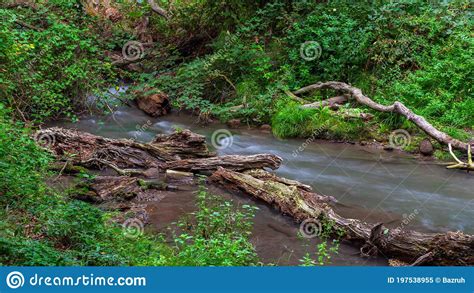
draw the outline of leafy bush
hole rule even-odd
[[[258,260],[254,246],[249,241],[253,226],[252,221],[256,208],[248,205],[243,205],[241,209],[236,209],[232,202],[226,201],[219,197],[208,193],[203,185],[201,185],[197,200],[198,211],[190,218],[179,221],[178,226],[183,230],[180,234],[175,236],[175,241],[177,252],[175,257],[178,264],[189,266],[239,266],[258,265]]]
[[[33,12],[28,9],[14,10],[0,9],[0,17],[2,21],[0,25],[0,60],[7,70],[0,71],[0,101],[14,109],[17,117],[40,121],[46,118],[52,118],[64,114],[71,116],[73,110],[84,106],[85,98],[106,83],[107,79],[111,74],[110,65],[99,58],[102,53],[96,39],[87,27],[90,23],[82,14],[82,10],[78,10],[70,1],[49,1],[48,4]]]

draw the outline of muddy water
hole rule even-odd
[[[401,227],[426,231],[438,231],[459,230],[474,234],[473,222],[474,216],[474,175],[448,170],[431,162],[421,162],[407,155],[345,144],[328,143],[319,141],[308,144],[303,140],[278,140],[269,133],[253,130],[231,130],[233,136],[220,141],[230,146],[217,151],[221,154],[245,154],[272,153],[282,157],[284,161],[282,167],[276,171],[279,175],[311,185],[316,192],[333,196],[339,201],[337,208],[343,216],[361,219],[370,222],[383,222],[392,227]],[[123,108],[108,117],[87,117],[74,124],[63,123],[59,126],[74,128],[113,138],[133,138],[143,141],[149,141],[158,133],[171,133],[175,127],[187,128],[207,136],[210,143],[213,132],[227,127],[217,124],[206,126],[197,124],[194,117],[175,114],[155,119],[146,116],[139,110],[132,108]],[[287,218],[276,213],[266,206],[241,196],[230,195],[221,190],[215,192],[239,202],[251,202],[260,208],[256,216],[252,241],[263,261],[283,265],[296,264],[306,252],[315,252],[316,240],[306,241],[297,238],[298,227]],[[194,202],[195,194],[190,190],[167,196],[158,203],[150,203],[150,213],[152,221],[157,229],[162,230],[183,215],[194,210]],[[339,255],[333,256],[332,265],[386,265],[386,259],[363,259],[356,256],[358,250],[346,245],[341,245]]]

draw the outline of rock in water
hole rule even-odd
[[[268,124],[263,124],[265,125],[260,126],[260,130],[264,131],[265,132],[270,132],[272,131],[272,127]]]
[[[241,121],[238,119],[232,119],[227,122],[228,127],[233,128],[239,128],[241,125]]]
[[[433,155],[434,151],[434,148],[430,140],[428,139],[424,139],[420,144],[419,149],[421,154],[426,156],[430,156]]]
[[[155,93],[151,94],[138,95],[137,100],[138,108],[140,109],[152,117],[156,117],[161,116],[168,114],[171,109],[169,99],[167,95],[163,93]]]

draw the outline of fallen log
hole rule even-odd
[[[335,212],[330,204],[332,200],[328,197],[311,192],[297,184],[285,184],[283,179],[276,179],[271,175],[263,175],[261,170],[257,174],[253,171],[242,173],[220,168],[209,178],[211,182],[217,183],[233,190],[248,194],[273,206],[283,213],[293,217],[298,223],[307,220],[313,220],[328,223],[334,231],[342,232],[343,238],[360,246],[361,255],[366,256],[378,254],[389,259],[398,259],[404,262],[415,265],[458,265],[462,266],[474,265],[474,236],[464,234],[460,232],[436,233],[422,233],[414,231],[399,229],[391,229],[384,227],[382,223],[376,224],[371,224],[355,219],[346,219]],[[329,225],[321,225],[325,227]]]
[[[281,165],[282,159],[277,156],[267,154],[250,156],[242,156],[236,155],[230,156],[210,157],[215,154],[208,150],[204,137],[187,130],[178,131],[170,135],[159,135],[150,143],[141,143],[126,139],[110,139],[83,132],[59,128],[50,128],[36,132],[35,138],[52,152],[57,158],[68,160],[71,164],[100,169],[104,167],[111,168],[120,175],[145,175],[145,170],[152,169],[157,169],[163,172],[167,170],[195,172],[215,171],[220,166],[233,170],[241,171],[250,169],[267,168],[276,169]]]
[[[303,105],[300,107],[303,109],[318,109],[322,107],[328,107],[333,108],[343,104],[347,102],[349,98],[345,95],[341,95],[343,96],[338,96],[321,101]]]
[[[389,106],[379,104],[363,94],[361,90],[345,83],[332,81],[328,81],[330,82],[318,83],[303,88],[293,93],[299,95],[316,90],[325,89],[331,89],[343,92],[350,95],[360,104],[380,112],[384,112],[397,113],[405,117],[416,125],[428,135],[443,144],[447,145],[451,144],[454,148],[465,151],[468,151],[468,144],[453,138],[447,134],[438,130],[423,117],[416,114],[405,106],[405,105],[398,101]]]
[[[165,161],[185,159],[184,158],[206,157],[214,155],[207,148],[205,141],[205,137],[194,133],[188,130],[184,130],[170,135],[158,135],[152,143],[142,143],[126,139],[110,139],[79,131],[54,127],[38,131],[35,135],[35,139],[41,144],[48,148],[53,154],[59,158],[67,157],[74,164],[84,164],[89,165],[92,161],[105,162],[112,164],[118,168],[138,168],[145,169],[154,168],[165,169],[161,167],[167,162]]]
[[[156,145],[160,145],[160,148],[169,153],[177,155],[182,159],[199,158],[203,158],[215,156],[215,154],[209,151],[207,146],[205,137],[201,135],[194,133],[189,130],[181,130],[169,135],[157,135],[151,144]]]
[[[163,167],[169,170],[191,172],[196,173],[217,170],[220,166],[231,170],[240,171],[261,168],[270,168],[274,170],[278,168],[281,165],[282,159],[278,156],[266,154],[261,154],[257,155],[249,156],[231,155],[208,158],[179,160],[167,162]]]

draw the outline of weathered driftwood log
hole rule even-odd
[[[451,144],[456,149],[467,151],[468,149],[468,144],[453,138],[445,133],[438,130],[423,117],[416,114],[405,106],[405,105],[398,101],[389,106],[382,105],[375,102],[371,99],[363,94],[361,90],[341,82],[329,81],[331,82],[317,83],[303,88],[293,93],[296,95],[300,95],[311,91],[323,89],[331,89],[349,94],[359,103],[377,111],[384,112],[398,113],[398,114],[402,115],[415,124],[427,134],[441,143],[447,145]]]
[[[281,165],[282,159],[278,156],[266,154],[260,154],[249,156],[231,155],[208,158],[179,160],[167,162],[164,166],[165,169],[191,172],[198,173],[196,172],[214,171],[218,169],[218,167],[223,167],[232,170],[240,171],[245,170],[261,168],[270,168],[274,170],[278,168]]]
[[[155,194],[152,190],[168,190],[168,185],[161,180],[147,180],[134,177],[122,176],[97,176],[96,178],[83,182],[79,186],[84,192],[74,194],[75,198],[81,200],[94,203],[115,202],[127,202],[137,197],[146,198],[152,198]]]
[[[39,142],[49,149],[59,158],[66,158],[73,164],[89,167],[107,167],[113,169],[120,175],[143,175],[145,169],[156,168],[162,171],[169,170],[186,171],[193,172],[214,171],[220,166],[237,171],[260,168],[270,168],[275,169],[280,166],[282,159],[274,155],[234,156],[207,157],[215,155],[209,151],[205,142],[205,137],[186,130],[180,131],[170,135],[159,135],[150,143],[140,143],[132,140],[122,139],[110,139],[83,132],[59,128],[49,128],[51,129],[40,130],[35,136]]]
[[[285,184],[283,179],[276,179],[271,175],[263,175],[262,171],[255,172],[251,171],[240,173],[220,168],[210,177],[211,181],[221,184],[228,188],[246,193],[273,206],[285,214],[292,216],[296,221],[301,222],[308,219],[316,219],[320,221],[329,221],[335,231],[342,231],[345,239],[357,243],[361,248],[361,254],[366,255],[378,254],[389,259],[395,258],[414,265],[474,265],[474,236],[464,234],[460,232],[436,233],[421,233],[413,231],[398,229],[389,229],[380,224],[371,224],[355,219],[347,219],[337,214],[330,205],[330,198],[311,192],[297,184]]]
[[[131,200],[143,191],[138,184],[138,178],[123,176],[99,176],[88,182],[83,183],[79,186],[88,191],[82,194],[80,193],[76,194],[76,198],[85,201],[96,203],[100,203],[108,201],[114,201]]]
[[[101,160],[112,164],[120,168],[156,168],[163,169],[162,167],[166,161],[197,157],[204,157],[213,155],[208,150],[205,141],[205,137],[195,134],[188,130],[181,131],[167,136],[159,135],[152,143],[140,143],[132,140],[124,139],[110,139],[83,132],[55,127],[38,131],[35,136],[39,143],[43,145],[49,149],[58,157],[68,156],[71,161],[75,164],[89,164],[95,160],[100,163]]]
[[[204,136],[194,133],[189,130],[181,130],[169,135],[157,135],[151,144],[156,145],[160,145],[160,148],[169,153],[177,155],[182,159],[197,158],[204,158],[208,157],[215,156],[215,154],[210,152],[207,146],[206,141]]]
[[[341,95],[343,96],[338,96],[321,101],[316,102],[308,104],[302,105],[301,108],[306,109],[318,109],[322,107],[327,107],[327,106],[331,108],[336,107],[345,103],[348,101],[349,97],[345,95]]]

